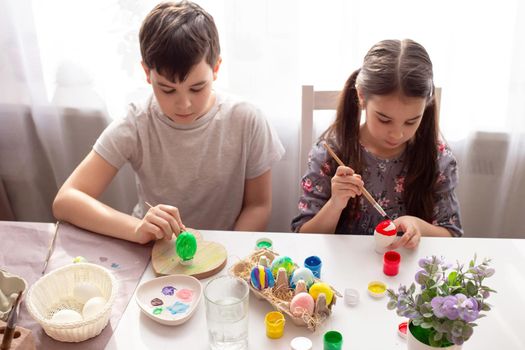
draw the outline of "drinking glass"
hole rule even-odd
[[[249,289],[248,285],[245,281],[232,276],[225,275],[217,277],[209,282],[204,289],[206,316],[207,321],[210,345],[212,350],[239,350],[248,349],[248,318],[249,296]]]

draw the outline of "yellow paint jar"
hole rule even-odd
[[[373,281],[368,284],[368,291],[369,295],[375,298],[381,298],[386,294],[387,286],[384,282],[378,281]]]
[[[272,339],[276,339],[281,338],[284,332],[285,320],[284,316],[281,312],[273,311],[266,314],[265,318],[266,336]]]

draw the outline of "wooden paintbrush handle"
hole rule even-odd
[[[384,217],[388,217],[386,213],[382,208],[375,200],[371,195],[366,189],[363,185],[362,190],[362,192],[365,197],[380,214]],[[336,161],[340,166],[345,166],[345,165],[326,142],[322,142],[324,147],[328,152]]]
[[[6,327],[4,331],[4,333],[1,345],[0,346],[0,350],[6,350],[10,349],[12,340],[14,336],[15,330],[16,329],[15,327],[11,328],[12,327]]]

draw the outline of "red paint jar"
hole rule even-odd
[[[388,251],[384,254],[383,259],[383,271],[386,275],[390,276],[394,276],[398,274],[401,257],[399,253],[395,251]]]

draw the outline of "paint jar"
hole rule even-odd
[[[353,306],[358,304],[359,302],[359,293],[356,289],[348,288],[349,289],[345,289],[344,298],[345,303],[350,306]]]
[[[266,314],[265,319],[266,333],[267,337],[272,339],[276,339],[281,338],[284,332],[285,320],[284,316],[281,312],[273,311]]]
[[[261,238],[256,241],[255,250],[258,250],[266,248],[267,249],[272,250],[273,244],[271,239],[267,238]]]
[[[398,274],[401,257],[399,253],[395,251],[388,251],[384,254],[383,261],[383,271],[386,275],[390,276],[394,276]]]
[[[310,256],[305,259],[304,264],[305,267],[311,270],[315,277],[319,279],[321,278],[321,271],[322,263],[321,259],[317,256]]]
[[[340,350],[342,349],[343,339],[342,334],[336,331],[329,331],[324,334],[323,340],[324,346],[323,350]]]
[[[245,281],[232,276],[224,275],[215,278],[208,283],[204,289],[206,316],[210,345],[211,349],[215,350],[228,348],[243,349],[248,349],[248,330],[249,286]]]
[[[293,339],[292,340],[290,344],[290,349],[293,350],[312,350],[313,345],[311,340],[305,337],[297,337]]]
[[[374,298],[381,298],[385,296],[387,290],[387,286],[384,282],[378,281],[373,281],[368,284],[368,294]]]
[[[406,339],[407,337],[408,322],[405,321],[405,322],[400,323],[398,326],[398,334],[401,338]]]

